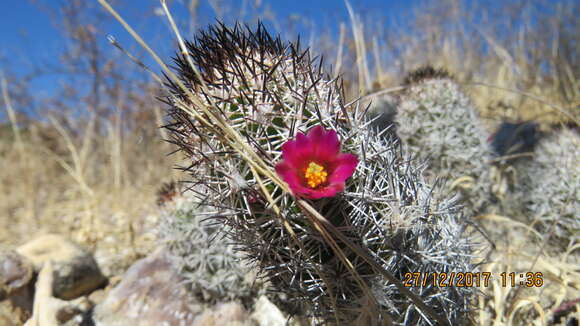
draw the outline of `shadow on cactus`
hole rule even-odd
[[[174,143],[193,159],[188,168],[192,178],[191,190],[202,204],[218,212],[211,219],[226,226],[231,240],[244,255],[255,263],[277,292],[286,293],[289,300],[284,307],[289,312],[313,317],[318,323],[371,325],[394,324],[409,325],[456,324],[466,321],[474,289],[467,287],[434,287],[430,285],[405,288],[400,283],[406,272],[473,272],[472,259],[473,246],[466,220],[458,212],[454,200],[432,195],[437,191],[422,178],[422,166],[406,158],[398,143],[374,132],[369,122],[356,105],[344,106],[340,81],[329,79],[322,71],[322,61],[311,58],[309,51],[301,51],[298,44],[286,43],[269,35],[260,24],[255,30],[237,25],[231,29],[219,24],[199,34],[193,42],[186,43],[189,56],[180,54],[175,58],[176,70],[182,81],[203,103],[190,102],[187,92],[173,82],[168,82],[171,123],[167,125]],[[351,177],[337,171],[342,168],[301,148],[292,159],[292,177],[299,187],[282,188],[279,182],[256,172],[256,165],[250,164],[254,158],[263,161],[267,171],[273,172],[277,164],[283,164],[283,144],[318,131],[336,133],[340,153],[355,156],[359,162]],[[312,206],[323,219],[313,218],[306,205]],[[186,109],[203,112],[194,120]],[[336,191],[326,192],[333,180],[337,182]],[[251,153],[241,151],[241,147],[253,149]],[[305,195],[321,192],[329,196]],[[199,104],[212,108],[206,112]],[[223,128],[227,123],[235,132]],[[345,169],[354,169],[351,162]]]

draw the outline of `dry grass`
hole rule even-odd
[[[27,123],[25,127],[9,128],[12,124],[4,126],[0,140],[0,153],[3,162],[0,177],[0,191],[4,194],[0,203],[0,246],[10,246],[21,244],[38,233],[52,232],[67,235],[97,251],[103,250],[103,255],[118,256],[111,263],[124,262],[122,266],[107,266],[117,272],[142,253],[146,253],[154,243],[156,215],[156,191],[164,181],[171,180],[176,173],[172,168],[177,161],[177,156],[167,157],[172,148],[162,141],[162,136],[158,126],[162,124],[161,114],[157,112],[158,119],[150,121],[143,127],[154,131],[144,134],[130,130],[120,118],[101,122],[101,131],[97,130],[97,119],[95,115],[75,121],[76,127],[66,126],[64,116],[47,115],[47,121],[34,121]]]
[[[160,141],[163,137],[156,128],[162,124],[161,109],[154,107],[154,90],[138,94],[153,110],[144,118],[134,114],[101,116],[95,113],[86,115],[71,124],[63,115],[46,113],[42,121],[26,121],[16,114],[19,109],[9,98],[10,85],[2,78],[3,101],[11,120],[0,128],[0,194],[0,247],[20,244],[39,232],[54,232],[64,234],[95,249],[105,248],[108,255],[119,256],[111,273],[122,270],[122,261],[129,262],[152,246],[152,231],[155,225],[155,192],[161,183],[178,175],[172,168],[179,158],[165,156],[173,149]],[[331,36],[334,45],[323,45],[336,68],[341,70],[352,97],[399,86],[402,76],[411,69],[427,63],[449,70],[462,83],[491,126],[503,117],[526,119],[536,118],[548,125],[561,122],[576,123],[580,120],[580,89],[577,77],[580,66],[574,45],[580,41],[577,25],[578,5],[572,1],[553,6],[547,1],[540,4],[549,8],[544,15],[520,1],[497,8],[498,14],[479,8],[469,8],[464,1],[433,2],[420,7],[405,25],[376,28],[376,17],[362,17],[349,8],[350,22],[341,25],[340,35]],[[565,252],[549,253],[540,236],[508,217],[485,216],[481,219],[504,232],[505,238],[493,239],[496,247],[482,268],[496,276],[489,288],[484,288],[473,318],[481,325],[545,325],[551,322],[555,311],[568,301],[580,298],[580,249],[577,245]],[[543,272],[544,287],[519,289],[501,285],[497,276],[503,272]],[[568,311],[580,320],[580,305],[577,301]]]
[[[352,96],[356,96],[359,90],[366,94],[398,86],[406,73],[420,66],[428,64],[451,72],[470,94],[484,117],[491,119],[490,124],[498,122],[501,118],[522,119],[536,119],[548,124],[580,121],[580,96],[578,74],[580,63],[573,46],[580,41],[576,19],[579,5],[570,1],[554,4],[547,1],[512,1],[508,4],[498,4],[495,8],[478,3],[458,0],[444,1],[429,1],[415,9],[413,15],[402,17],[394,23],[386,24],[384,18],[371,16],[362,18],[349,10],[353,34],[347,37],[347,54],[340,48],[330,55],[344,67],[357,67],[344,72],[351,83]]]
[[[500,230],[503,235],[494,240],[496,247],[487,258],[481,270],[491,272],[493,276],[489,287],[483,289],[483,294],[478,301],[478,310],[473,314],[478,325],[557,325],[556,320],[557,311],[566,303],[577,299],[580,295],[579,244],[574,246],[563,252],[552,252],[543,240],[544,235],[539,234],[531,227],[507,217],[488,215],[480,217],[490,226]],[[520,273],[525,274],[529,272],[542,273],[543,284],[538,287],[519,286],[515,287],[502,283],[500,275],[505,272],[515,272],[517,277]],[[580,317],[580,311],[577,302],[567,310],[566,317],[561,320],[562,325],[566,325],[565,320]],[[519,276],[515,282],[519,283]]]

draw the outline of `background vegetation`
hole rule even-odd
[[[138,66],[131,63],[121,51],[103,41],[102,28],[109,18],[96,5],[74,0],[65,0],[57,13],[68,46],[61,51],[59,69],[68,82],[48,97],[39,98],[30,84],[32,76],[16,77],[9,64],[1,68],[1,102],[5,111],[0,127],[0,246],[18,245],[39,231],[65,234],[118,261],[116,267],[119,271],[155,246],[156,192],[163,182],[184,177],[172,168],[184,158],[166,155],[175,149],[164,141],[162,104],[155,98],[161,95],[160,85]],[[400,86],[404,74],[426,63],[449,71],[472,98],[485,121],[485,127],[491,131],[504,119],[534,119],[540,122],[542,130],[549,130],[561,124],[577,125],[580,118],[579,56],[580,32],[577,21],[580,12],[578,2],[525,1],[521,0],[489,4],[473,0],[426,1],[395,22],[386,22],[380,13],[361,13],[350,10],[350,19],[340,23],[338,32],[328,31],[303,17],[274,17],[266,4],[254,2],[241,18],[235,12],[235,1],[210,1],[218,16],[229,22],[240,19],[251,24],[259,17],[288,39],[294,39],[297,30],[310,28],[313,32],[305,38],[316,54],[321,54],[334,75],[344,76],[348,100],[364,94],[369,101],[376,93]],[[506,323],[517,314],[528,314],[532,323],[541,323],[571,297],[579,298],[578,261],[570,261],[569,251],[553,256],[544,256],[540,242],[536,249],[523,249],[533,235],[508,217],[493,216],[502,228],[523,230],[508,244],[497,238],[497,250],[486,270],[495,272],[519,270],[544,271],[553,284],[535,292],[497,286],[484,290],[477,319],[481,324]],[[192,33],[203,24],[205,18],[198,16],[199,2],[187,1],[188,15],[180,22],[183,30]],[[160,37],[167,47],[169,38]]]

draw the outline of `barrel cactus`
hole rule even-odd
[[[322,61],[314,59],[296,43],[286,43],[266,32],[261,24],[255,29],[237,25],[231,28],[218,24],[199,34],[193,42],[186,42],[186,51],[180,51],[174,61],[179,80],[169,79],[168,86],[171,92],[166,101],[169,105],[171,141],[190,157],[191,190],[199,203],[214,213],[209,218],[217,225],[222,225],[235,247],[255,264],[277,292],[285,293],[290,300],[283,305],[288,313],[310,315],[317,323],[376,325],[390,322],[400,325],[431,325],[435,323],[464,323],[474,291],[472,287],[436,286],[433,282],[402,284],[409,273],[444,273],[473,271],[472,258],[473,242],[466,226],[469,219],[462,216],[454,198],[446,198],[423,178],[424,166],[404,153],[399,143],[376,132],[357,104],[344,105],[340,80],[331,79],[322,72]]]

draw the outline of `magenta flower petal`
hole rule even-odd
[[[317,189],[313,189],[299,185],[291,190],[295,195],[298,194],[304,197],[312,199],[317,199],[325,197],[332,197],[336,195],[336,194],[344,189],[344,183],[340,183],[342,184],[337,184],[331,185]]]
[[[312,151],[311,144],[311,139],[307,136],[302,133],[298,133],[296,137],[296,145],[306,150]]]
[[[339,154],[333,162],[335,166],[334,170],[329,179],[329,183],[343,182],[351,176],[355,171],[359,161],[355,155],[351,154]]]
[[[298,166],[302,164],[308,157],[312,157],[315,146],[310,138],[302,133],[297,133],[296,140],[287,142],[282,146],[283,158],[288,161],[292,164]]]
[[[307,156],[306,147],[299,146],[297,141],[288,141],[282,145],[282,155],[284,160],[293,165],[298,164],[303,161],[303,157]]]
[[[336,184],[330,185],[319,190],[313,190],[307,189],[309,190],[309,194],[308,198],[315,199],[323,198],[324,197],[331,197],[335,196],[338,192],[341,192],[344,188],[344,183],[339,183],[341,184]]]
[[[301,187],[302,182],[299,176],[295,170],[292,166],[285,162],[281,162],[274,167],[277,173],[290,187],[294,191],[295,188]]]
[[[294,195],[314,199],[326,197],[331,197],[344,190],[344,183],[354,172],[358,163],[358,158],[352,154],[341,154],[338,136],[334,130],[327,131],[321,126],[315,126],[306,134],[298,133],[295,140],[291,140],[282,145],[282,153],[283,161],[277,164],[275,168],[277,173],[289,186]]]
[[[340,150],[340,143],[337,135],[335,131],[333,130],[326,132],[324,130],[321,126],[315,126],[308,134],[313,145],[314,150],[314,155],[323,159],[330,159],[338,154]]]

